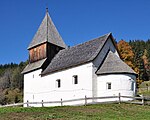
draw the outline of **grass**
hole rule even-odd
[[[130,104],[126,104],[122,103],[123,104],[102,104],[98,105],[78,106],[72,106],[56,107],[30,108],[14,107],[0,108],[0,120],[149,120],[150,118],[150,106],[146,106]]]
[[[150,96],[150,81],[145,81],[143,82],[139,85],[139,89],[138,94],[140,94],[141,96],[141,94],[145,96]]]
[[[138,94],[140,94],[146,96],[150,96],[150,91],[143,91]]]

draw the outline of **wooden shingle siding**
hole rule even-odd
[[[35,62],[42,59],[46,58],[46,44],[47,43],[43,44],[34,48],[30,49],[29,52],[29,59],[30,63]]]

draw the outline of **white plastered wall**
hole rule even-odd
[[[41,77],[39,75],[41,72],[41,70],[36,71],[26,74],[25,73],[24,80],[24,102],[29,101],[34,102],[49,101],[53,101],[68,100],[73,99],[84,98],[85,96],[90,97],[92,97],[92,63],[88,63],[83,65],[82,65],[68,69],[58,72],[57,72]],[[65,103],[62,105],[67,105],[82,104],[85,102],[83,101],[75,102]],[[73,76],[76,75],[78,76],[78,84],[74,84],[73,81]],[[60,79],[61,81],[61,87],[59,88],[58,89],[57,84],[56,80],[57,80]],[[45,104],[45,106],[56,106],[61,104]],[[40,105],[32,105],[35,106],[42,106]],[[35,74],[33,80],[33,74]]]
[[[111,38],[108,38],[108,39],[103,47],[101,51],[95,59],[94,58],[93,65],[93,72],[92,70],[93,74],[92,77],[93,75],[93,81],[92,85],[93,91],[93,97],[98,97],[97,90],[97,75],[95,74],[97,69],[99,69],[99,67],[103,61],[105,57],[109,50],[110,50],[114,53],[119,57],[118,53],[113,43]]]
[[[136,86],[136,76],[133,74],[110,74],[108,75],[99,75],[97,79],[97,94],[99,97],[112,96],[118,96],[119,92],[122,96],[131,96],[131,97],[135,96]],[[107,84],[110,83],[111,85],[111,89],[108,89],[108,88]],[[109,101],[117,100],[119,99],[114,99],[110,98],[112,99],[107,99]],[[123,98],[121,100],[130,100],[132,99]],[[103,100],[100,101],[106,101],[106,99]]]
[[[28,101],[27,100],[30,102],[36,102],[35,99],[35,97],[33,93],[37,92],[41,89],[39,89],[41,86],[40,87],[41,83],[39,83],[39,81],[41,78],[40,74],[41,74],[42,69],[38,69],[40,70],[36,70],[32,72],[25,74],[24,75],[24,103]],[[25,104],[24,106],[26,106]]]

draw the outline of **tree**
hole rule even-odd
[[[149,81],[150,79],[150,40],[149,38],[146,42],[146,47],[147,53],[146,58],[147,56],[147,63],[146,70],[148,75]]]
[[[140,77],[140,73],[139,69],[134,61],[135,54],[132,49],[133,48],[129,45],[130,44],[123,40],[120,40],[118,44],[117,44],[121,59],[133,69],[138,75],[137,81],[137,85],[138,87],[140,83],[141,85],[142,79],[140,79],[140,78],[139,75]]]
[[[21,102],[22,101],[23,91],[23,75],[21,73],[24,68],[28,63],[28,61],[24,62],[20,62],[20,64],[11,63],[11,64],[0,65],[0,104],[4,105],[4,104]]]
[[[149,80],[150,72],[148,71],[150,71],[149,56],[150,52],[149,54],[150,50],[150,44],[147,43],[150,43],[150,41],[144,42],[146,41],[140,40],[133,40],[128,43],[131,45],[131,46],[135,54],[134,58],[134,62],[138,68],[139,70],[139,79],[143,79],[141,80],[145,81]]]
[[[12,76],[11,83],[11,88],[15,89],[16,88],[23,89],[23,74],[22,76],[21,71],[19,67],[18,67],[14,69],[12,73],[12,74],[11,78]]]
[[[132,68],[135,69],[135,67],[133,63],[134,59],[134,52],[132,51],[132,47],[125,41],[124,40],[120,40],[118,44],[117,44],[121,59]]]

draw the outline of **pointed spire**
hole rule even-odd
[[[47,21],[47,33],[46,38],[47,36],[47,42],[48,40],[48,13],[49,15],[48,10],[48,6],[46,9]]]
[[[48,7],[46,7],[46,13],[48,13]]]
[[[29,45],[28,49],[30,49],[34,47],[43,43],[48,42],[61,47],[63,48],[67,48],[67,47],[60,35],[55,26],[48,12],[48,8],[46,8],[46,14],[41,24],[31,42]]]

